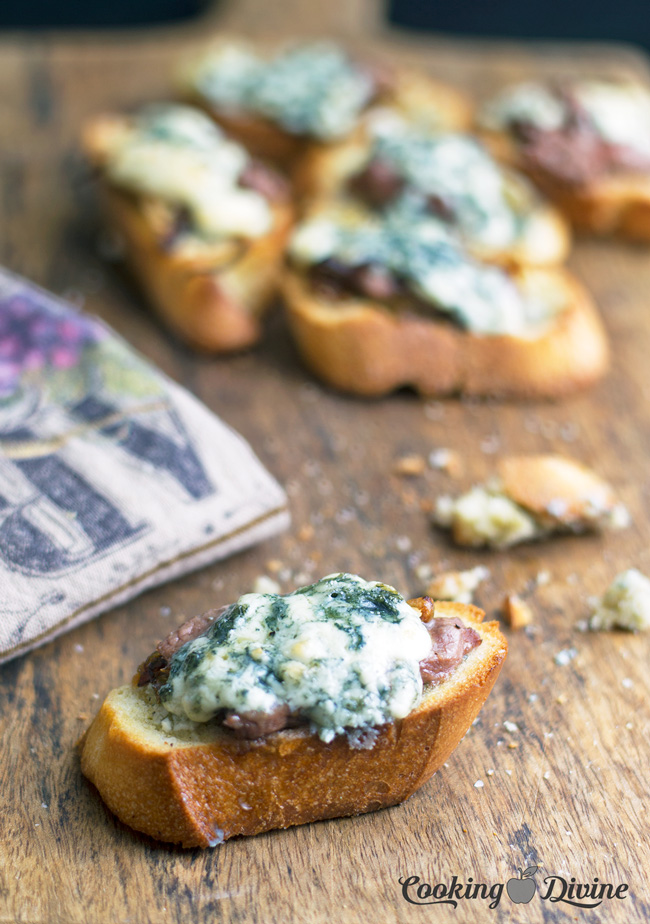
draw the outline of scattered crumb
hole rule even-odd
[[[493,768],[486,770],[486,775],[491,776],[493,776],[495,772]]]
[[[626,726],[626,729],[630,730],[634,727],[632,722],[627,722],[625,728]]]
[[[407,536],[398,536],[395,543],[398,551],[403,552],[407,552],[411,550],[412,544],[411,539]]]
[[[397,460],[392,471],[397,475],[411,477],[421,475],[425,471],[426,463],[423,456],[415,454],[404,456]]]
[[[484,783],[482,780],[478,780],[474,783],[474,787],[478,789],[482,788],[484,787]]]
[[[96,692],[92,694],[92,699],[97,700],[100,698],[100,697],[99,693]]]
[[[474,592],[480,584],[490,576],[489,569],[483,566],[479,566],[465,571],[449,571],[440,573],[428,584],[425,593],[433,599],[451,601],[468,604],[472,604]]]
[[[79,653],[82,653],[84,650],[83,646],[80,644],[78,643],[74,645],[74,650]]]
[[[498,452],[500,448],[500,438],[495,434],[491,434],[480,442],[480,449],[482,453],[490,455]]]
[[[430,581],[433,577],[433,569],[430,564],[422,562],[417,565],[414,571],[416,578],[424,583]]]
[[[277,594],[280,592],[281,588],[279,583],[267,575],[258,575],[253,582],[253,592],[260,594]]]
[[[455,479],[462,475],[463,469],[462,459],[459,453],[451,449],[444,447],[431,451],[428,458],[429,464],[431,468],[445,472]]]
[[[562,693],[556,697],[556,703],[560,704],[561,705],[565,704],[568,700],[566,694]]]
[[[442,419],[445,414],[445,407],[441,402],[437,401],[436,402],[424,404],[424,413],[427,419],[436,421]]]
[[[566,666],[578,655],[577,649],[572,648],[562,650],[555,655],[554,660],[555,664],[559,666]]]
[[[503,727],[505,727],[507,731],[514,734],[519,732],[519,728],[516,723],[511,721],[507,720],[503,722]]]
[[[81,721],[85,721],[89,719],[89,714],[84,712],[82,712],[77,715],[77,719]]]
[[[533,703],[537,702],[537,701],[539,697],[537,693],[531,693],[528,697],[528,702],[532,704]]]
[[[533,614],[529,605],[516,594],[508,594],[504,599],[502,606],[505,619],[507,624],[513,629],[519,629],[531,624],[533,620]]]
[[[516,749],[519,747],[519,743],[511,741],[512,742],[508,742],[507,747],[510,749]]]
[[[543,775],[543,777],[546,781],[547,780],[550,778],[550,771],[546,771]]]
[[[537,586],[544,586],[550,583],[551,579],[551,575],[550,571],[546,570],[540,570],[537,574],[535,579]]]
[[[169,617],[172,613],[172,611],[171,607],[167,606],[161,606],[159,610],[161,617]]]
[[[298,538],[301,542],[305,542],[310,541],[313,537],[315,532],[314,527],[310,524],[304,524],[298,532]]]
[[[632,568],[617,575],[602,597],[593,604],[594,611],[589,621],[589,628],[596,631],[618,628],[634,631],[646,631],[650,629],[650,580],[636,569]]]
[[[621,684],[625,689],[632,689],[634,685],[634,684],[631,678],[626,677],[622,679]]]

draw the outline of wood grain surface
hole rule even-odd
[[[521,405],[455,401],[425,402],[406,392],[382,401],[359,401],[326,391],[300,366],[279,309],[268,323],[268,335],[256,351],[222,361],[200,358],[178,346],[151,319],[126,277],[102,259],[93,187],[78,158],[76,140],[81,120],[92,113],[166,95],[174,60],[221,22],[254,34],[327,30],[354,39],[362,29],[375,34],[363,42],[482,94],[514,77],[539,73],[645,70],[635,54],[622,50],[473,45],[388,35],[373,24],[375,4],[267,4],[246,0],[193,27],[120,36],[4,37],[0,43],[0,262],[94,311],[244,435],[289,492],[294,525],[283,537],[154,591],[0,669],[0,922],[176,922],[293,922],[347,924],[406,922],[629,922],[650,920],[647,822],[649,750],[648,637],[619,633],[586,634],[576,627],[588,614],[587,597],[601,592],[617,572],[632,565],[650,572],[650,305],[650,251],[607,242],[579,242],[570,264],[595,292],[613,343],[613,372],[598,388],[559,404]],[[505,591],[521,592],[535,612],[533,627],[510,635],[510,656],[479,720],[441,771],[408,804],[356,819],[336,820],[228,843],[212,851],[184,851],[152,842],[116,822],[81,775],[74,746],[108,689],[127,681],[156,641],[187,616],[238,597],[263,573],[275,576],[285,591],[333,570],[349,570],[390,582],[407,595],[423,590],[416,567],[465,567],[482,562],[492,571],[477,601],[496,617]],[[572,453],[612,480],[635,517],[630,530],[601,538],[568,538],[502,553],[480,554],[456,549],[430,525],[428,511],[437,493],[461,488],[488,473],[498,452],[555,451]],[[536,897],[528,904],[513,904],[504,892],[497,908],[484,899],[418,907],[404,900],[398,878],[416,876],[429,883],[502,883],[532,864],[539,865],[538,882],[551,875],[629,885],[627,898],[607,900],[593,911]],[[406,454],[428,455],[441,446],[459,451],[465,470],[455,479],[430,467],[411,479],[394,474],[395,462]],[[561,667],[554,656],[575,647],[576,659]],[[540,569],[551,573],[547,585],[535,585]]]

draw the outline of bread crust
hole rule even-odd
[[[565,270],[526,269],[517,277],[527,285],[553,285],[565,307],[537,339],[503,335],[479,336],[453,325],[413,314],[392,313],[379,304],[360,297],[326,301],[314,293],[306,277],[290,269],[282,284],[291,330],[305,363],[326,383],[344,391],[370,397],[383,395],[408,385],[427,397],[454,394],[516,398],[556,398],[588,386],[603,376],[609,366],[609,348],[603,325],[586,290]]]
[[[252,346],[260,339],[262,332],[261,318],[277,292],[279,274],[285,247],[294,219],[293,205],[289,200],[271,204],[273,223],[269,233],[250,241],[230,241],[234,255],[226,258],[215,248],[205,247],[185,252],[166,249],[147,214],[146,199],[122,191],[113,185],[101,174],[112,132],[122,130],[126,120],[119,117],[102,116],[85,125],[82,142],[88,158],[100,171],[100,196],[107,221],[123,241],[126,262],[158,315],[179,338],[195,349],[212,353],[228,353]]]
[[[564,526],[569,528],[593,521],[595,510],[604,515],[612,512],[617,503],[613,490],[609,483],[589,468],[574,460],[562,456],[550,454],[511,456],[500,459],[496,469],[501,491],[512,501],[535,515],[537,519],[551,526]]]
[[[467,249],[478,259],[506,266],[553,266],[565,261],[570,251],[571,239],[568,224],[557,209],[544,202],[521,176],[510,170],[506,181],[514,191],[524,193],[530,200],[526,213],[528,230],[514,244],[505,249],[490,248],[466,241]],[[310,147],[294,173],[294,186],[299,197],[309,203],[310,211],[317,204],[346,194],[346,187],[349,181],[367,162],[370,140],[366,126],[362,124],[352,136],[335,145]]]
[[[650,174],[627,171],[612,174],[587,184],[573,186],[556,182],[547,174],[530,168],[525,158],[521,156],[517,143],[505,132],[481,129],[480,135],[496,158],[526,174],[557,207],[577,230],[601,236],[615,236],[632,241],[650,242]]]
[[[148,708],[140,690],[130,685],[111,691],[81,743],[81,767],[112,811],[126,824],[153,837],[191,847],[209,847],[236,835],[248,835],[328,818],[360,814],[402,802],[426,782],[447,759],[474,720],[496,680],[507,651],[507,643],[496,622],[482,623],[484,613],[476,607],[446,602],[436,604],[436,616],[458,616],[481,635],[482,641],[442,684],[426,686],[422,702],[405,719],[380,727],[372,748],[353,749],[344,735],[327,744],[304,729],[286,729],[253,741],[239,740],[220,727],[206,726],[203,741],[190,743],[164,734],[147,718]]]
[[[262,116],[216,106],[194,88],[185,84],[181,91],[187,101],[200,108],[209,115],[228,133],[255,155],[270,161],[291,173],[296,169],[300,170],[300,160],[305,153],[315,150],[328,150],[334,143],[317,143],[305,136],[292,134]],[[464,130],[470,127],[473,117],[473,106],[467,97],[459,90],[416,72],[400,70],[396,75],[393,89],[382,96],[378,103],[369,106],[368,113],[378,106],[388,105],[406,117],[416,117],[421,121],[428,122],[447,130]]]

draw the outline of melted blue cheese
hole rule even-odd
[[[138,193],[159,198],[173,205],[188,209],[196,232],[210,239],[231,235],[254,238],[267,233],[272,223],[271,211],[267,200],[257,192],[239,186],[238,181],[250,157],[243,148],[229,140],[203,113],[178,104],[147,107],[116,140],[106,166],[107,175],[114,184]]]
[[[506,129],[514,123],[531,124],[545,131],[555,131],[563,126],[566,116],[566,107],[563,101],[551,88],[532,82],[526,82],[505,89],[484,106],[480,118],[482,125],[489,129],[498,130]]]
[[[633,149],[646,156],[650,154],[650,93],[647,88],[633,82],[597,80],[584,80],[571,83],[570,91],[577,100],[597,133],[605,142]],[[535,126],[544,131],[553,131],[563,128],[569,114],[565,100],[551,88],[540,84],[525,83],[506,89],[484,108],[481,118],[482,124],[491,129],[506,129],[518,122]]]
[[[410,197],[421,200],[421,207],[426,207],[427,197],[438,197],[451,206],[456,224],[465,237],[490,247],[505,248],[518,238],[520,221],[508,200],[504,173],[478,142],[466,136],[455,134],[428,134],[405,129],[379,129],[375,136],[370,155],[394,166],[406,182]]]
[[[373,86],[370,77],[355,65],[340,48],[326,41],[292,47],[266,62],[245,46],[223,44],[208,54],[198,65],[192,78],[195,88],[218,107],[256,113],[278,124],[292,134],[313,136],[321,140],[329,140],[343,136],[353,128],[361,112],[372,96]]]
[[[374,727],[407,716],[421,699],[422,683],[418,664],[431,651],[431,638],[419,615],[392,587],[348,574],[335,574],[285,596],[247,593],[203,636],[185,645],[173,658],[168,683],[160,689],[161,702],[169,712],[199,722],[207,722],[223,709],[270,712],[284,705],[308,718],[314,731],[325,741],[350,730]]]
[[[549,312],[546,305],[524,296],[507,273],[498,267],[480,263],[469,256],[442,222],[411,209],[408,203],[400,202],[397,207],[380,217],[350,218],[344,215],[317,215],[300,226],[294,234],[290,246],[291,257],[299,266],[312,266],[329,259],[335,259],[347,266],[379,265],[387,268],[403,281],[413,293],[437,310],[450,315],[460,326],[477,334],[489,335],[538,336],[540,325],[546,323],[557,306]]]

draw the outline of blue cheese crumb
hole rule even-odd
[[[370,75],[356,64],[335,44],[322,41],[293,46],[265,61],[251,48],[242,45],[222,44],[204,56],[190,77],[191,82],[214,105],[227,109],[256,113],[278,124],[291,134],[312,136],[324,141],[341,137],[352,130],[360,114],[372,97],[375,90]]]
[[[628,569],[617,576],[601,598],[595,602],[595,607],[589,623],[589,628],[595,631],[619,628],[635,631],[647,631],[650,627],[650,580],[636,569]]]

